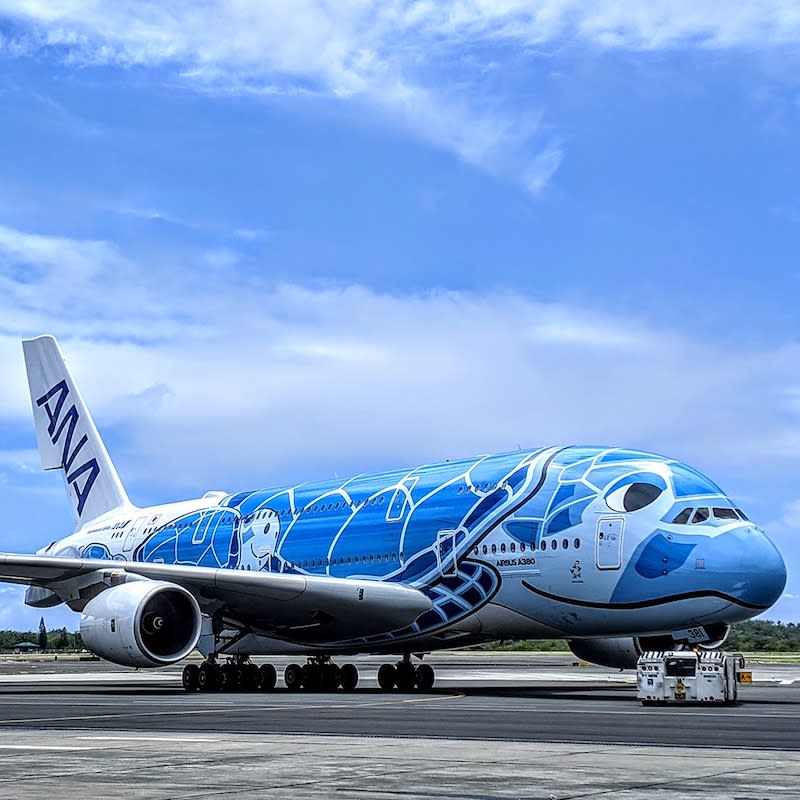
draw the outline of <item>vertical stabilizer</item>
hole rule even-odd
[[[48,470],[58,469],[63,472],[74,515],[79,526],[108,512],[131,504],[88,410],[67,368],[55,338],[49,335],[22,342],[36,431],[43,469]]]

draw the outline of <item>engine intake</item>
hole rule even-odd
[[[201,631],[202,617],[196,599],[185,588],[167,582],[144,580],[135,580],[105,590],[88,602],[81,614],[80,635],[88,649],[107,660],[126,666],[141,667],[157,667],[177,662],[184,658],[196,647]]]

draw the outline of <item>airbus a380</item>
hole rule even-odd
[[[770,539],[710,480],[680,461],[648,453],[608,447],[546,447],[333,480],[236,493],[208,492],[199,499],[139,509],[131,503],[52,336],[22,342],[43,468],[62,471],[76,520],[75,531],[32,555],[0,554],[0,581],[27,584],[26,603],[39,609],[64,603],[81,614],[80,629],[86,648],[122,666],[157,667],[181,661],[197,648],[206,660],[183,667],[183,686],[188,690],[271,690],[277,683],[273,665],[251,663],[250,656],[297,655],[283,675],[288,689],[355,689],[359,678],[355,665],[332,660],[359,653],[387,654],[377,676],[382,689],[430,689],[435,675],[421,654],[499,639],[567,638],[575,655],[609,667],[634,667],[639,652],[684,643],[713,648],[722,642],[731,624],[763,612],[779,598],[786,581],[785,563]]]

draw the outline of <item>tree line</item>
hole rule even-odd
[[[734,625],[723,647],[728,650],[751,652],[800,652],[800,623],[787,623],[762,620],[749,620]],[[43,650],[66,651],[76,651],[85,649],[79,632],[70,632],[63,628],[48,632],[42,617],[38,631],[0,630],[0,652],[11,652],[20,642],[30,642],[36,644]],[[523,640],[512,642],[495,642],[484,645],[480,649],[493,650],[516,651],[534,650],[539,651],[569,652],[566,640],[558,639],[541,640]]]
[[[800,623],[760,620],[750,620],[734,624],[722,648],[726,650],[749,652],[800,652]],[[539,651],[569,652],[566,640],[560,639],[538,640],[502,641],[482,645],[481,649],[489,650],[520,651],[532,650]]]
[[[0,630],[0,652],[12,652],[19,643],[26,642],[35,644],[43,651],[77,651],[85,649],[79,632],[69,632],[65,627],[49,632],[42,617],[37,631],[26,631]]]

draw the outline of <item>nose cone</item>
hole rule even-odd
[[[741,554],[739,566],[740,581],[736,593],[744,603],[763,609],[769,608],[778,600],[784,590],[787,578],[786,565],[780,553],[770,539],[760,530],[753,527],[745,527],[736,532]]]

